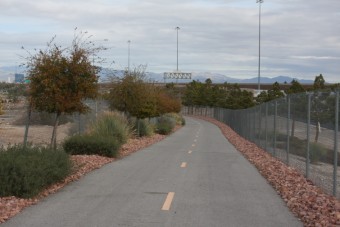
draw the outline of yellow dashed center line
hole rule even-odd
[[[195,144],[192,144],[192,147],[195,147]]]
[[[182,162],[181,167],[181,168],[185,168],[187,165],[187,163],[186,162]]]
[[[162,210],[166,211],[170,210],[171,205],[175,194],[174,192],[169,192],[163,205]]]
[[[191,154],[192,152],[192,150],[189,150],[188,153]]]

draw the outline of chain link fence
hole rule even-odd
[[[183,108],[182,113],[188,115],[194,115],[210,117],[218,120],[228,125],[241,136],[256,144],[260,147],[288,165],[297,169],[315,184],[322,188],[325,192],[340,198],[340,191],[339,193],[340,181],[339,167],[340,162],[338,157],[339,153],[339,92],[314,92],[312,93],[307,93],[291,95],[247,109],[239,110],[233,110],[221,108],[203,107],[192,106]]]
[[[31,116],[31,120],[28,122],[28,114],[29,110],[28,103],[24,99],[14,103],[6,103],[4,106],[4,114],[0,116],[0,145],[5,147],[11,144],[18,144],[23,143],[27,122],[29,124],[27,142],[38,145],[49,145],[51,141],[54,122],[56,115],[43,112],[32,111]],[[98,116],[103,112],[109,110],[109,106],[106,100],[100,99],[95,100],[85,100],[85,104],[91,109],[88,113],[84,114],[75,113],[71,115],[62,115],[60,118],[60,122],[57,131],[57,143],[61,144],[66,137],[76,134],[83,134],[86,130],[88,125],[95,121]]]
[[[204,116],[214,118],[228,125],[241,136],[253,142],[282,161],[298,170],[328,193],[340,198],[339,185],[340,187],[339,160],[338,156],[339,148],[339,93],[319,92],[313,93],[291,95],[284,98],[265,103],[249,109],[239,110],[205,107],[183,107],[182,114]],[[0,115],[0,145],[5,146],[9,144],[23,143],[25,128],[28,118],[28,107],[26,102],[22,100],[18,103],[8,103],[4,105],[4,115]],[[92,109],[86,114],[80,114],[66,115],[62,117],[57,133],[57,140],[60,144],[67,136],[84,133],[88,125],[92,123],[102,112],[109,109],[106,100],[97,99],[84,101]],[[48,145],[51,139],[55,115],[44,113],[33,112],[28,133],[28,143]]]

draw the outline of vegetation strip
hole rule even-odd
[[[286,203],[288,207],[304,224],[304,226],[340,226],[340,202],[336,198],[325,193],[295,169],[290,167],[273,157],[268,153],[240,136],[229,127],[221,122],[211,118],[205,117],[196,117],[208,121],[218,126],[224,135],[235,147],[239,151],[247,158],[250,163],[254,164],[259,171],[273,187]]]

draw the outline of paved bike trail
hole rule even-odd
[[[275,191],[258,172],[224,137],[218,127],[206,121],[186,117],[186,125],[175,133],[160,142],[120,160],[116,161],[90,173],[78,181],[70,184],[57,193],[46,198],[37,204],[27,208],[0,227],[16,227],[20,226],[31,227],[85,227],[105,227],[110,226],[117,227],[186,227],[264,226],[268,227],[273,226],[303,226],[301,222],[289,211],[285,204]]]

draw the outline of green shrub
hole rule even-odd
[[[65,178],[71,172],[71,162],[68,155],[63,150],[55,150],[43,147],[34,147],[30,145],[24,149],[22,145],[11,145],[6,150],[2,148],[0,152],[0,197],[7,196],[14,196],[26,198],[37,195],[42,189]]]
[[[290,135],[290,145],[291,149],[290,149],[293,154],[297,154],[297,155],[305,157],[306,155],[306,140],[302,140],[296,137],[291,137]]]
[[[286,134],[277,132],[276,135],[276,141],[281,141],[286,142],[287,140],[287,135]]]
[[[146,119],[138,119],[134,121],[134,130],[135,130],[138,137],[149,136],[151,136],[154,132],[154,130],[152,124]]]
[[[276,132],[276,140],[277,142],[282,141],[280,142],[284,141],[283,142],[287,141],[287,135],[283,133]],[[273,141],[274,139],[275,131],[267,131],[267,140],[269,141]],[[259,135],[261,139],[266,139],[266,132],[263,130],[262,130],[256,134],[256,137],[259,137]]]
[[[182,116],[181,124],[183,127],[186,123],[184,116],[183,118]]]
[[[310,142],[310,150],[309,154],[310,162],[312,163],[316,163],[320,161],[328,162],[332,164],[332,160],[328,160],[328,158],[327,157],[329,153],[332,153],[332,151],[328,149],[321,144],[312,142]],[[302,157],[306,157],[307,153],[307,140],[303,140],[299,139],[296,137],[290,137],[290,141],[291,153],[295,154]]]
[[[116,139],[121,144],[122,144],[126,143],[129,138],[130,138],[132,130],[125,116],[117,112],[106,112],[98,118],[91,126],[90,130],[90,134],[99,136],[97,138],[101,136],[103,137],[107,137]]]
[[[70,137],[64,141],[63,147],[66,152],[73,155],[81,154],[81,155],[85,154],[90,155],[96,154],[102,156],[113,157],[117,157],[118,151],[121,145],[121,144],[117,139],[110,137],[105,137],[98,135],[76,135],[71,137]]]
[[[324,160],[327,154],[327,147],[326,149],[323,145],[316,143],[312,142],[311,144],[310,142],[310,162],[312,163],[316,163],[320,161]]]
[[[156,128],[157,133],[164,135],[167,135],[171,133],[174,128],[176,124],[176,122],[174,118],[165,116],[162,116],[157,119]]]
[[[167,113],[162,116],[167,117],[175,119],[176,125],[183,125],[183,119],[184,121],[184,125],[185,123],[185,121],[183,117],[179,114],[177,113]]]

